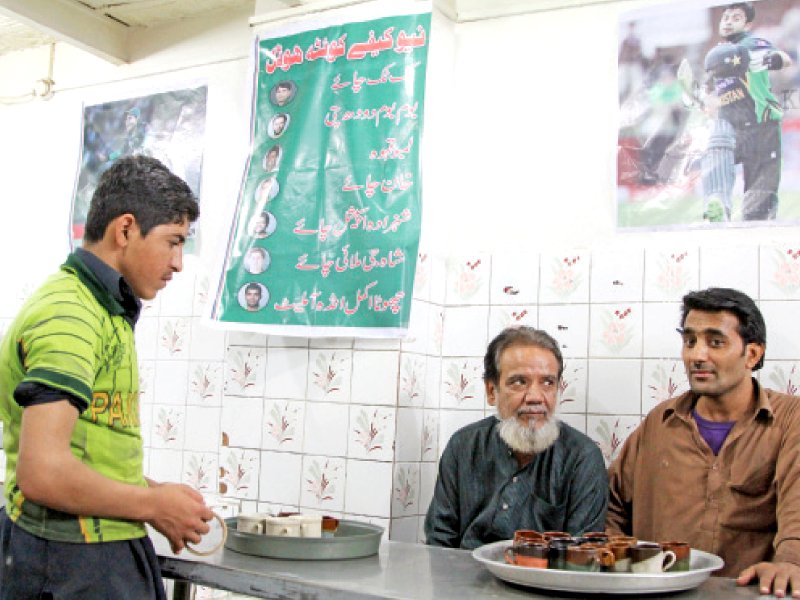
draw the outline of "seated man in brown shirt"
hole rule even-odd
[[[687,540],[692,547],[722,556],[726,565],[717,575],[738,576],[737,583],[744,586],[758,577],[761,593],[783,597],[789,588],[800,599],[800,404],[797,397],[762,388],[751,372],[762,367],[766,344],[766,327],[759,309],[747,295],[732,289],[714,288],[687,294],[683,299],[681,328],[682,356],[691,390],[654,408],[631,435],[609,470],[610,492],[606,529],[654,541]]]

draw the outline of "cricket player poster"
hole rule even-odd
[[[618,67],[619,116],[617,164],[617,223],[619,228],[658,229],[692,229],[800,224],[800,65],[797,57],[800,46],[800,5],[794,0],[762,0],[753,2],[715,3],[699,1],[645,8],[623,13],[620,19]]]
[[[430,3],[408,3],[410,9],[424,5],[428,10],[361,21],[350,20],[317,26],[318,21],[290,24],[257,38],[251,128],[251,149],[218,282],[212,285],[209,318],[225,328],[292,336],[402,337],[408,329],[421,219],[420,147],[423,125],[423,106],[430,27]]]
[[[171,171],[185,180],[196,196],[200,199],[200,192],[206,116],[207,85],[197,86],[84,105],[80,159],[72,203],[70,235],[73,248],[81,245],[90,201],[102,173],[120,157],[141,154],[155,157],[163,162]],[[187,241],[187,251],[193,251],[195,239],[193,228]]]

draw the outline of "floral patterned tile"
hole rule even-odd
[[[449,358],[442,361],[442,379],[440,407],[444,409],[481,410],[485,404],[485,388],[482,378],[482,358]]]
[[[203,493],[208,492],[216,492],[218,489],[218,484],[217,475],[219,471],[218,461],[219,455],[217,451],[205,453],[201,452],[184,452],[183,469],[183,475],[180,481]]]
[[[189,347],[190,321],[188,318],[176,317],[161,317],[159,320],[159,332],[157,358],[162,359],[188,358],[189,354]]]
[[[258,449],[262,446],[263,401],[258,398],[224,397],[221,415],[221,445],[225,447],[234,447]]]
[[[305,399],[306,395],[308,372],[309,350],[305,348],[279,348],[269,347],[267,354],[266,383],[265,396],[271,398]]]
[[[217,406],[221,405],[224,365],[222,361],[217,362],[199,361],[189,361],[187,404]]]
[[[477,254],[472,256],[448,257],[446,263],[447,275],[446,304],[451,305],[465,305],[488,304],[489,298],[490,261],[489,255]]]
[[[646,301],[679,301],[688,291],[699,289],[699,269],[698,252],[696,248],[686,248],[670,250],[646,250],[645,257],[645,292],[644,297]]]
[[[439,414],[438,410],[425,410],[423,413],[423,421],[421,435],[421,459],[424,461],[432,461],[437,462],[439,457],[439,449],[438,445],[439,437]]]
[[[673,359],[651,360],[646,359],[642,361],[643,374],[641,395],[642,399],[642,414],[646,415],[660,403],[676,397],[689,390],[689,386],[682,360]]]
[[[325,512],[330,511],[343,511],[345,502],[345,485],[347,469],[345,459],[311,455],[304,455],[303,462],[300,501],[302,507]]]
[[[640,423],[640,416],[607,416],[587,415],[587,435],[597,443],[602,453],[607,466],[617,457],[622,446],[627,438]]]
[[[426,377],[427,357],[415,354],[404,353],[400,354],[400,375],[398,393],[398,406],[415,406],[420,407],[424,405],[426,388],[425,383]]]
[[[315,402],[308,404],[304,419],[303,451],[307,454],[317,454],[329,456],[346,456],[349,436],[349,406],[341,404]]]
[[[758,298],[759,290],[759,246],[738,246],[718,247],[710,248],[706,247],[700,248],[700,273],[699,288],[704,289],[710,287],[728,287],[740,290],[754,298]],[[763,282],[761,288],[762,292],[766,289]]]
[[[786,394],[797,395],[800,390],[800,362],[792,361],[779,361],[767,360],[760,372],[760,381],[763,386]]]
[[[507,327],[516,326],[527,326],[536,328],[538,323],[538,307],[534,305],[521,306],[517,305],[509,305],[505,306],[491,306],[489,313],[489,327],[487,339],[487,344],[498,334]]]
[[[228,496],[245,500],[258,500],[258,492],[260,461],[260,455],[258,450],[235,448],[222,448],[220,454],[220,466],[218,488],[219,493]]]
[[[183,446],[186,451],[213,453],[219,451],[221,418],[222,408],[216,407],[187,406],[185,415],[186,423],[186,433]]]
[[[762,245],[760,255],[760,286],[762,299],[777,300],[800,299],[800,245]]]
[[[591,309],[591,331],[589,349],[590,357],[616,357],[637,358],[641,356],[642,346],[642,303],[630,303],[617,304],[592,304]]]
[[[538,300],[539,278],[539,258],[538,254],[529,255],[516,253],[511,255],[496,255],[492,257],[492,268],[490,294],[491,305],[536,305]]]
[[[587,251],[567,251],[559,253],[546,253],[541,256],[541,267],[539,298],[539,304],[587,303],[589,298],[589,280],[591,256]]]
[[[185,426],[186,420],[185,407],[160,404],[154,404],[152,415],[152,427],[150,437],[151,448],[173,449],[179,450],[183,447],[185,432]]]
[[[345,492],[345,509],[346,513],[374,516],[388,519],[391,515],[391,503],[393,483],[392,471],[393,467],[392,462],[380,462],[352,459],[348,459],[346,464],[347,474]]]
[[[623,251],[599,251],[592,254],[591,275],[591,296],[592,302],[641,302],[643,297],[644,251],[627,249]]]
[[[392,498],[391,511],[392,517],[419,515],[420,471],[420,467],[419,463],[411,462],[396,462],[394,469],[394,480],[392,492]]]
[[[210,278],[206,273],[198,273],[195,279],[195,285],[192,303],[192,314],[196,316],[200,316],[204,314],[209,301]]]
[[[262,448],[269,450],[276,450],[286,452],[302,452],[303,443],[304,419],[306,403],[301,401],[275,400],[267,400],[265,404],[262,440]]]
[[[301,492],[303,486],[302,469],[303,456],[297,454],[265,451],[261,455],[261,463],[258,500],[276,504],[295,506],[299,505]]]
[[[588,363],[586,359],[567,359],[564,363],[564,369],[560,383],[558,410],[558,414],[571,413],[577,413],[581,414],[586,412],[586,398],[588,367]]]
[[[394,456],[395,428],[395,421],[396,409],[392,408],[357,405],[351,405],[347,457],[372,460],[392,461]]]
[[[266,350],[258,348],[242,346],[243,347],[232,346],[227,349],[225,360],[224,394],[229,395],[260,397],[264,395],[266,365]]]
[[[429,253],[421,251],[418,254],[415,271],[413,290],[413,299],[430,301],[432,269],[433,261]]]
[[[394,460],[401,462],[417,462],[421,460],[421,442],[423,431],[423,410],[416,408],[398,408],[396,415],[395,445]]]
[[[641,361],[629,359],[589,359],[587,406],[587,412],[613,415],[618,414],[641,414]]]
[[[352,351],[348,349],[324,350],[310,349],[307,388],[307,399],[312,400],[318,400],[328,402],[340,402],[345,403],[349,401],[350,395],[352,368]]]

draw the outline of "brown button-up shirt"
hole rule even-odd
[[[754,409],[736,423],[716,457],[701,436],[690,412],[697,397],[690,392],[656,406],[627,439],[618,457],[609,468],[610,494],[606,529],[653,541],[681,540],[689,542],[692,547],[719,555],[725,562],[725,567],[715,575],[737,576],[743,568],[762,561],[789,562],[800,565],[800,398],[761,388],[754,379],[757,400]]]

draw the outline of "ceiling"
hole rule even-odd
[[[151,28],[230,10],[251,7],[256,21],[275,20],[315,11],[357,3],[364,0],[0,0],[0,55],[57,42],[69,43],[116,64],[126,63],[128,54],[126,43],[129,31],[139,28]],[[437,8],[454,21],[461,22],[575,6],[581,6],[621,0],[432,0]]]

